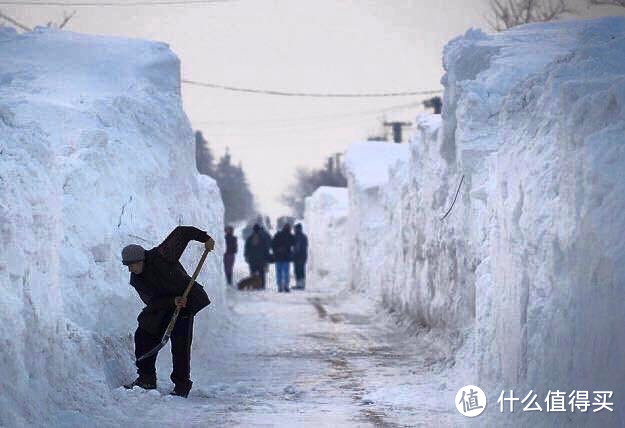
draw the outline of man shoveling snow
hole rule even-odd
[[[190,358],[194,315],[208,305],[210,301],[203,288],[195,279],[207,253],[214,249],[214,240],[205,232],[192,226],[177,226],[159,246],[146,250],[135,244],[128,245],[122,251],[122,261],[131,273],[130,283],[136,290],[146,306],[138,316],[138,327],[135,333],[135,352],[138,377],[135,381],[123,386],[128,389],[138,386],[145,389],[156,389],[156,369],[155,365],[158,351],[165,343],[171,333],[171,347],[173,367],[171,379],[175,386],[172,395],[187,397],[192,385],[190,378]],[[179,260],[191,239],[205,244],[205,253],[192,278],[186,272]],[[168,329],[170,321],[174,322],[173,329]]]

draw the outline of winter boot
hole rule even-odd
[[[182,397],[187,398],[192,386],[193,382],[189,380],[188,382],[175,384],[174,390],[169,395]]]
[[[136,386],[148,390],[156,389],[156,376],[151,377],[147,376],[142,377],[140,375],[136,380],[131,383],[123,385],[127,389],[132,389]]]

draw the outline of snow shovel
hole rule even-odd
[[[137,359],[137,361],[143,360],[157,353],[160,349],[164,347],[168,341],[170,337],[178,316],[180,311],[180,307],[176,307],[176,308],[164,334],[161,341],[158,345],[148,352]],[[189,283],[182,296],[184,298],[186,298],[191,289],[210,250],[206,249],[205,250],[197,266]]]

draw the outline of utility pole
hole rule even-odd
[[[441,114],[442,106],[442,101],[441,97],[437,96],[423,101],[423,106],[426,108],[433,108],[434,110],[434,114]]]
[[[342,154],[340,153],[336,153],[335,156],[335,165],[337,172],[342,172],[341,162],[340,161]]]
[[[331,176],[333,173],[334,166],[333,164],[334,160],[331,156],[327,158],[326,163],[326,168],[329,172]]]
[[[327,170],[332,174],[335,172],[341,172],[340,159],[342,155],[343,154],[337,153],[333,154],[335,155],[329,156],[326,160],[326,170]]]
[[[400,122],[394,121],[396,122],[384,122],[384,126],[387,127],[391,127],[393,135],[393,141],[396,143],[401,143],[402,141],[402,127],[406,126],[410,126],[413,124],[410,122]]]

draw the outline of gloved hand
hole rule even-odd
[[[207,241],[205,243],[205,249],[209,251],[209,252],[213,250],[214,248],[215,242],[210,236]]]

